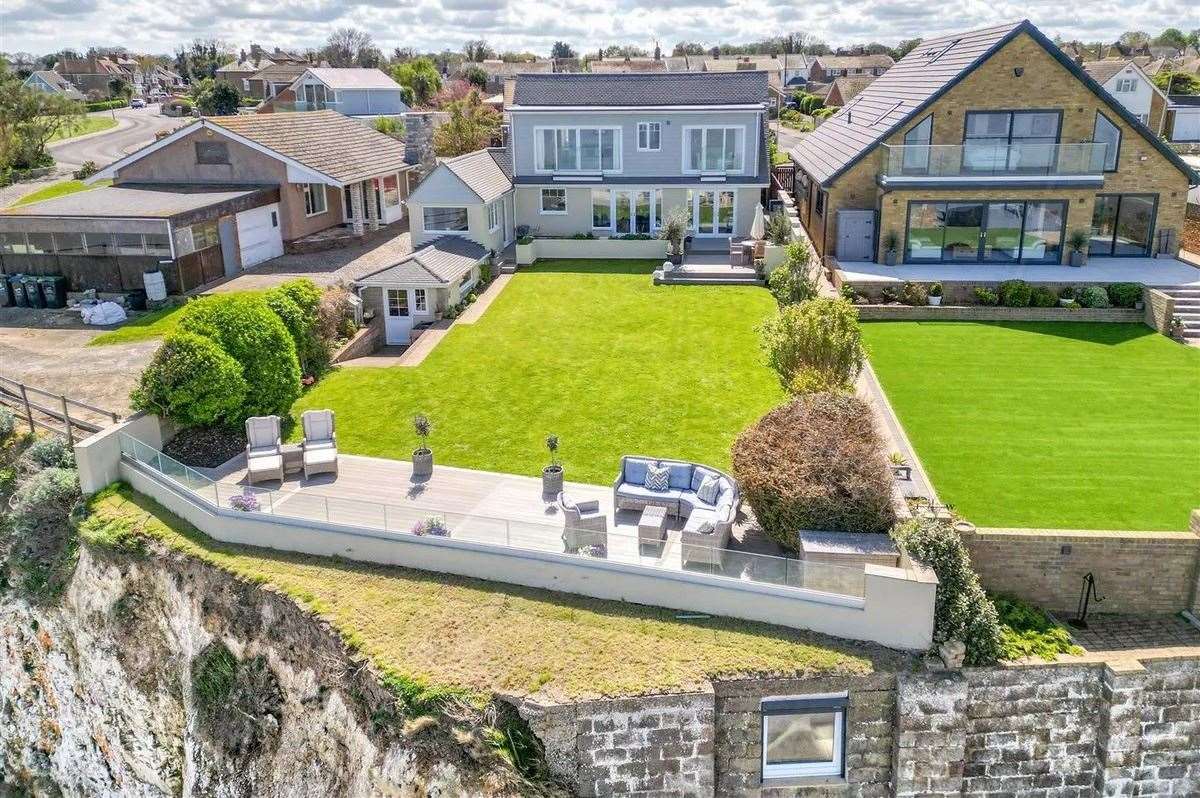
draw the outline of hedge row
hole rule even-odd
[[[86,111],[91,112],[108,110],[126,107],[128,102],[122,99],[115,99],[113,100],[86,102],[85,107]]]

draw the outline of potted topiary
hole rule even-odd
[[[900,244],[900,237],[894,230],[890,230],[884,235],[883,244],[885,252],[885,263],[889,266],[895,266],[897,261],[897,255]]]
[[[927,301],[929,306],[940,306],[943,294],[943,288],[941,282],[935,282],[928,288]]]
[[[1073,305],[1075,301],[1075,292],[1074,288],[1069,286],[1061,289],[1059,295],[1058,304],[1063,307],[1068,307]]]
[[[424,414],[416,414],[412,421],[414,429],[420,441],[419,446],[412,452],[412,477],[428,477],[432,475],[433,461],[433,453],[426,443],[431,431],[431,425],[429,419]]]
[[[1085,265],[1087,261],[1087,255],[1086,250],[1089,240],[1088,233],[1082,229],[1075,229],[1069,235],[1067,241],[1067,245],[1070,252],[1070,265],[1074,267],[1081,267]]]
[[[543,491],[547,495],[556,495],[563,491],[563,468],[557,457],[559,438],[553,434],[546,437],[545,444],[550,454],[551,462],[542,469]]]
[[[672,265],[679,266],[683,263],[685,237],[687,233],[687,220],[682,208],[674,208],[662,222],[659,232],[659,238],[667,242],[667,258]]]

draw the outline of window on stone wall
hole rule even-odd
[[[762,780],[816,776],[840,776],[844,774],[844,749],[847,694],[841,693],[763,699],[761,704],[762,724]]]

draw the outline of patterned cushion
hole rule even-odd
[[[698,491],[705,478],[711,476],[716,476],[716,472],[698,465],[694,469],[690,489],[694,492]]]
[[[716,503],[721,483],[718,477],[710,475],[705,478],[699,487],[696,493],[698,499],[709,504],[714,504]]]
[[[669,489],[670,475],[670,470],[667,466],[648,465],[644,486],[649,490],[655,492],[665,492]]]

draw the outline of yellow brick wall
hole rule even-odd
[[[1021,34],[940,98],[929,110],[934,115],[932,138],[933,144],[962,144],[966,111],[996,109],[1062,109],[1061,143],[1075,143],[1092,141],[1096,111],[1102,110],[1122,131],[1117,173],[1107,174],[1104,188],[1096,190],[929,190],[883,193],[875,186],[875,176],[882,164],[883,152],[881,147],[858,163],[831,187],[829,205],[835,214],[837,208],[875,208],[877,199],[882,195],[879,242],[891,228],[903,238],[907,199],[1069,199],[1068,230],[1089,228],[1096,193],[1154,193],[1159,195],[1156,231],[1164,228],[1182,232],[1188,179],[1157,149],[1028,35]],[[887,144],[902,145],[904,133],[924,117],[924,113],[886,140]],[[837,236],[832,215],[828,233],[832,243]],[[1016,67],[1024,70],[1021,78],[1014,75]],[[877,259],[883,259],[882,244]]]

